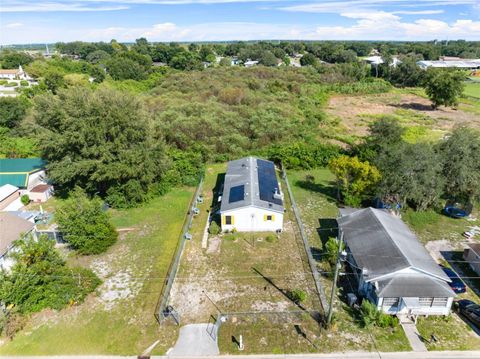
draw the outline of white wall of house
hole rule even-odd
[[[29,175],[27,187],[27,190],[31,190],[34,187],[39,184],[44,183],[44,182],[46,175],[44,170],[40,170],[42,171],[39,171]]]
[[[226,232],[234,230],[242,232],[253,232],[272,231],[283,230],[283,214],[275,211],[269,211],[265,209],[249,206],[251,207],[246,207],[223,212],[221,215],[222,231]],[[227,216],[230,216],[232,221],[231,224],[227,224]]]
[[[443,298],[417,298],[420,302],[420,308],[410,309],[406,306],[403,298],[399,297],[396,305],[390,305],[392,298],[379,298],[377,304],[377,308],[388,314],[423,315],[449,315],[453,301],[453,297]]]

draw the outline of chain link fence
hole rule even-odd
[[[191,239],[191,235],[189,233],[196,210],[197,201],[202,190],[204,178],[202,174],[195,192],[190,202],[188,214],[185,220],[180,236],[175,252],[174,256],[167,273],[166,279],[162,287],[158,301],[155,310],[155,317],[160,325],[164,319],[170,316],[179,324],[180,319],[177,313],[172,308],[168,306],[168,302],[172,286],[176,276],[186,241]]]

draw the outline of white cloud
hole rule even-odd
[[[293,12],[322,13],[341,13],[349,10],[353,10],[357,11],[362,10],[366,11],[387,6],[398,8],[409,7],[413,8],[431,6],[469,5],[476,5],[479,0],[419,0],[415,1],[409,0],[339,0],[341,1],[333,0],[328,1],[306,3],[299,5],[294,5],[278,8],[281,10]]]
[[[3,3],[0,9],[0,13],[15,12],[83,12],[106,11],[115,11],[128,9],[129,7],[124,5],[106,6],[94,6],[78,3],[46,2],[42,2],[7,2]]]
[[[417,10],[419,11],[414,10],[410,11],[406,10],[397,11],[393,11],[392,14],[396,14],[415,15],[426,15],[441,14],[445,12],[446,11],[442,10],[438,9],[440,10]]]
[[[23,23],[17,22],[13,22],[15,23],[9,23],[5,25],[5,28],[18,28],[23,26]]]

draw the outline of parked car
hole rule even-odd
[[[480,327],[480,305],[479,305],[474,302],[470,300],[460,300],[456,302],[455,301],[455,306],[458,312],[463,315],[468,319],[474,324],[479,327]]]
[[[465,293],[466,291],[466,287],[464,283],[452,269],[445,267],[442,266],[443,271],[444,271],[449,278],[450,278],[451,282],[449,283],[452,289],[455,293]]]

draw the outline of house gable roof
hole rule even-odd
[[[7,212],[0,212],[0,256],[3,256],[14,241],[20,239],[21,235],[29,232],[35,227],[34,223],[19,217],[11,214]]]
[[[433,277],[424,275],[413,275],[398,275],[384,280],[378,281],[376,293],[378,297],[453,297],[456,295],[445,281],[437,279]]]
[[[403,269],[412,268],[447,282],[450,280],[403,221],[399,218],[391,215],[385,211],[372,208],[367,208],[339,218],[338,222],[344,234],[344,238],[358,266],[366,271],[365,278],[369,281],[397,272]]]
[[[40,158],[27,158],[25,159],[0,159],[0,186],[7,184],[10,184],[22,188],[27,186],[28,180],[29,175],[42,169],[45,167],[45,162]]]
[[[255,207],[283,213],[284,209],[282,199],[275,197],[275,189],[279,190],[279,186],[273,162],[264,160],[254,157],[245,157],[228,163],[227,171],[225,176],[223,192],[220,211],[225,212],[246,207]]]

